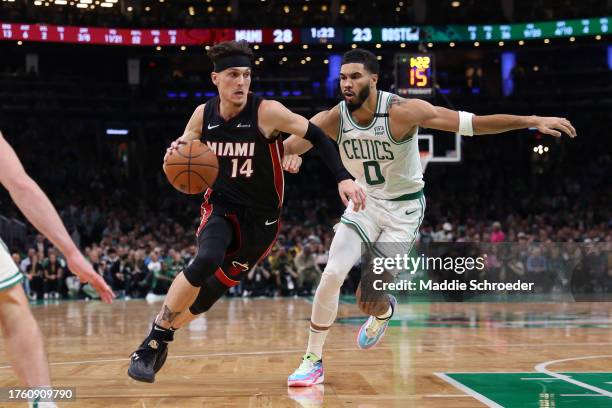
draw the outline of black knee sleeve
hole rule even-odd
[[[201,288],[196,299],[189,309],[192,314],[197,315],[208,311],[216,301],[220,299],[229,289],[230,287],[220,280],[216,275],[222,273],[220,269],[216,274],[208,278]]]
[[[208,221],[198,237],[198,252],[195,258],[184,270],[184,276],[190,284],[197,287],[201,287],[206,281],[222,265],[226,251],[232,239],[233,232],[231,224],[221,216],[213,216]]]

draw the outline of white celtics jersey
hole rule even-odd
[[[343,100],[340,104],[340,126],[337,140],[342,161],[347,170],[355,177],[357,183],[365,189],[366,193],[372,197],[383,199],[395,199],[407,194],[414,193],[423,189],[424,184],[419,152],[417,130],[411,137],[399,143],[391,138],[388,111],[390,99],[395,95],[378,90],[376,114],[368,126],[358,126],[352,118]]]

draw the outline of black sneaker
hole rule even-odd
[[[149,383],[153,383],[155,380],[155,375],[161,368],[165,362],[167,357],[168,351],[167,343],[153,339],[147,338],[136,351],[132,353],[129,367],[127,372],[129,376],[135,380]]]

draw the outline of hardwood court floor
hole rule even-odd
[[[307,389],[287,390],[286,378],[298,365],[307,343],[310,303],[304,299],[228,299],[220,302],[210,313],[177,332],[166,364],[153,384],[140,383],[127,378],[128,356],[138,345],[148,330],[152,316],[159,310],[160,303],[148,304],[143,301],[118,301],[110,306],[95,302],[67,302],[32,307],[45,337],[55,385],[76,387],[77,401],[57,404],[61,407],[439,407],[569,407],[578,405],[582,408],[612,406],[612,312],[611,304],[601,303],[487,303],[418,303],[401,305],[381,345],[370,351],[359,351],[354,342],[359,325],[363,320],[355,305],[341,303],[338,321],[328,337],[325,357],[326,385]],[[17,385],[3,352],[0,363],[0,387]],[[573,373],[566,379],[556,377],[558,372]],[[13,407],[26,405],[0,403],[0,406]]]

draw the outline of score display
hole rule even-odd
[[[60,26],[41,24],[0,23],[0,40],[51,42],[134,46],[190,46],[207,45],[230,40],[245,40],[250,43],[265,44],[365,44],[406,43],[423,41],[430,42],[473,41],[505,41],[609,34],[609,25],[612,17],[607,17],[514,24],[490,25],[407,26],[386,27],[374,26],[344,27],[322,26],[318,27],[290,28],[285,27],[244,29],[228,28],[182,29],[142,29]]]
[[[396,54],[395,59],[395,69],[396,79],[395,84],[398,95],[404,96],[430,98],[434,96],[434,58],[433,54]]]
[[[608,17],[598,17],[600,18],[565,20],[516,24],[488,25],[452,25],[440,27],[427,26],[423,28],[423,38],[427,41],[438,42],[461,41],[499,41],[526,40],[542,38],[550,38],[593,35],[604,35],[609,33],[609,24],[612,20]]]

